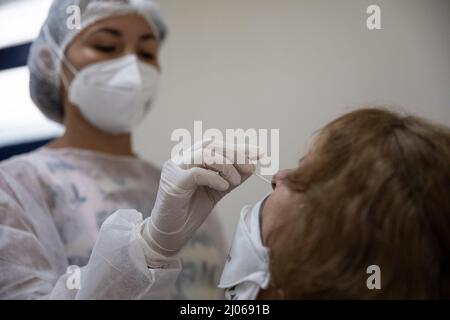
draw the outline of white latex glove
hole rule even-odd
[[[144,221],[142,234],[151,249],[165,257],[170,257],[179,252],[205,220],[219,200],[250,177],[255,169],[254,162],[262,156],[257,147],[249,145],[225,145],[221,143],[213,143],[208,141],[198,143],[181,156],[167,161],[163,166],[158,194],[155,204],[150,217]]]

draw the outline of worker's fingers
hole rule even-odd
[[[211,170],[198,167],[194,167],[189,169],[195,181],[198,186],[205,186],[213,189],[219,191],[225,191],[229,189],[230,185],[227,180],[220,176],[219,173]]]
[[[189,169],[195,167],[207,168],[219,172],[233,187],[237,186],[254,173],[256,168],[255,165],[256,160],[261,159],[265,154],[263,150],[255,145],[247,144],[225,144],[224,141],[207,139],[209,140],[200,141],[195,144],[181,156],[173,160],[181,169]]]
[[[222,146],[218,147],[218,145],[207,145],[203,144],[194,150],[192,154],[192,158],[195,164],[190,167],[199,167],[209,169],[217,172],[233,187],[238,186],[242,181],[240,172],[233,166],[233,162],[228,159],[225,155],[225,150]]]
[[[259,147],[249,144],[238,144],[234,145],[226,145],[225,150],[227,159],[234,163],[234,166],[241,176],[241,183],[255,172],[256,168],[255,161],[258,160],[264,156],[264,152]],[[209,146],[209,147],[214,146],[214,143]]]
[[[242,175],[248,176],[252,175],[255,171],[256,170],[256,166],[253,164],[238,164],[234,165],[238,172]]]
[[[261,159],[265,154],[263,150],[259,147],[251,144],[238,144],[234,146],[235,150],[234,154],[236,159],[238,160],[237,164],[249,164],[249,162],[243,163],[239,161],[240,159],[245,158],[246,160],[255,161]]]
[[[216,171],[224,178],[229,182],[232,187],[238,186],[241,182],[241,175],[233,165],[229,163],[229,162],[226,158],[222,156],[217,154],[214,157],[215,162],[209,158],[212,155],[205,154],[204,162],[204,166],[209,169]],[[223,159],[218,159],[219,155]]]
[[[222,141],[218,140],[208,144],[206,148],[210,149],[218,153],[222,153],[228,159],[233,163],[238,164],[250,164],[257,160],[261,159],[264,155],[264,151],[257,146],[250,144],[226,144]]]
[[[174,156],[171,160],[181,168],[183,169],[187,169],[191,168],[195,166],[201,166],[203,163],[203,152],[207,146],[211,144],[213,140],[211,139],[202,140],[197,142],[188,149],[184,151],[181,155]]]

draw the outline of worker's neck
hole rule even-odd
[[[66,130],[63,136],[50,143],[47,147],[55,149],[68,148],[73,148],[100,152],[114,155],[129,156],[133,156],[132,147],[131,134],[127,134],[113,135],[102,131],[94,127],[88,122],[77,112],[70,112],[66,114],[65,121]]]

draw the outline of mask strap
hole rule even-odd
[[[68,60],[65,56],[65,54],[61,51],[51,35],[47,25],[45,25],[43,29],[46,38],[50,48],[62,64],[64,64],[74,76],[78,73],[78,71]],[[63,83],[67,90],[69,88],[69,84],[68,80],[62,71],[63,70],[60,70],[59,75],[60,76]]]

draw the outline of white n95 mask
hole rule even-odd
[[[269,250],[262,243],[260,219],[262,205],[267,198],[266,197],[254,206],[247,206],[242,209],[239,222],[237,228],[231,249],[220,280],[219,288],[225,289],[225,295],[228,300],[252,300],[256,299],[260,289],[266,289],[270,283],[269,260]]]
[[[136,55],[128,55],[120,58],[92,64],[78,71],[65,59],[64,63],[75,76],[68,88],[67,80],[62,77],[68,91],[68,97],[70,102],[77,106],[83,115],[92,125],[101,130],[113,134],[130,133],[143,119],[156,97],[159,79],[159,71],[154,67],[140,61]]]

